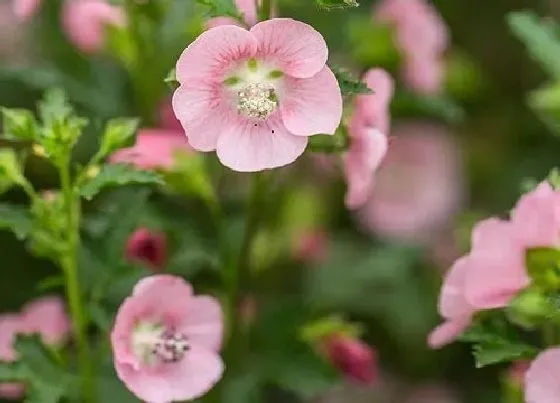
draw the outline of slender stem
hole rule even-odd
[[[77,271],[78,267],[79,227],[80,215],[80,200],[76,195],[71,181],[70,172],[70,163],[68,160],[61,169],[61,185],[64,198],[65,210],[67,214],[67,248],[61,260],[66,283],[66,290],[72,322],[74,338],[77,346],[78,359],[78,363],[82,385],[83,396],[82,397],[84,402],[91,402],[95,401],[94,394],[93,375],[87,338],[86,320],[85,315]]]

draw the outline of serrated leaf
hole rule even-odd
[[[101,141],[99,156],[102,158],[107,156],[118,149],[132,145],[139,125],[139,119],[135,118],[117,118],[109,121],[106,126]]]
[[[23,240],[31,233],[32,225],[31,217],[28,211],[20,207],[6,204],[0,204],[0,229],[9,229],[15,234],[18,239]]]
[[[96,176],[88,181],[84,185],[80,190],[80,195],[88,200],[92,199],[103,190],[110,187],[129,185],[160,185],[164,184],[163,180],[160,175],[152,171],[138,170],[130,165],[118,164],[112,165],[104,165]]]
[[[320,8],[328,10],[354,7],[358,7],[359,5],[358,1],[356,0],[316,0],[316,3],[319,7]]]
[[[349,72],[341,68],[330,66],[339,84],[343,96],[350,96],[364,94],[372,94],[375,89],[371,89],[363,82],[354,76]]]
[[[508,15],[508,23],[513,34],[525,44],[530,55],[533,59],[540,63],[544,70],[551,75],[556,77],[560,77],[560,39],[558,36],[557,26],[551,21],[545,21],[532,12],[513,12]]]
[[[510,343],[503,341],[505,342],[491,343],[482,343],[478,344],[473,347],[473,355],[476,361],[476,367],[481,368],[485,366],[504,362],[515,361],[521,359],[526,359],[534,357],[538,353],[537,349],[529,345],[520,343]]]
[[[198,4],[208,7],[208,16],[213,17],[226,16],[230,16],[237,19],[241,21],[241,16],[233,0],[196,0]]]

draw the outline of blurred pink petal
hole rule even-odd
[[[560,395],[560,382],[558,382],[560,375],[560,348],[551,348],[541,353],[532,363],[526,374],[525,383],[525,398],[527,403],[557,403]]]
[[[19,315],[13,314],[2,314],[0,317],[0,360],[11,362],[16,360],[16,352],[13,345],[15,341],[16,334],[21,332],[21,319]],[[12,383],[0,383],[0,397],[8,399],[21,399],[25,390],[24,384]]]
[[[12,8],[13,12],[17,19],[24,22],[28,20],[33,17],[38,10],[43,0],[12,0]]]
[[[136,143],[133,147],[120,150],[110,157],[110,163],[123,163],[132,164],[145,169],[150,169],[159,168],[168,169],[173,166],[175,153],[179,151],[184,152],[189,152],[193,149],[189,146],[187,139],[183,133],[169,130],[159,129],[141,129],[137,136]]]
[[[308,263],[315,263],[323,260],[328,252],[328,244],[329,240],[326,231],[318,229],[314,229],[303,232],[296,240],[295,251],[295,258]]]
[[[86,53],[94,53],[98,51],[103,47],[106,27],[110,25],[121,27],[126,24],[126,15],[120,7],[112,5],[104,0],[73,0],[66,3],[63,9],[62,23],[67,35],[77,48]]]
[[[330,360],[349,380],[359,384],[372,384],[378,377],[379,371],[377,361],[377,354],[371,347],[360,340],[343,335],[335,335],[329,337],[326,343],[327,353]]]
[[[132,295],[125,300],[119,309],[111,336],[115,366],[118,376],[137,397],[149,403],[166,403],[172,401],[192,400],[206,394],[222,376],[223,364],[218,352],[220,347],[223,330],[223,319],[220,305],[214,298],[206,296],[193,296],[191,286],[179,277],[164,275],[150,277],[140,282]]]
[[[472,322],[472,317],[468,316],[463,317],[458,317],[451,320],[448,320],[434,329],[428,336],[428,344],[431,348],[436,349],[440,348],[454,341],[465,331],[469,328]]]
[[[145,264],[155,271],[159,271],[163,270],[166,260],[167,255],[166,250],[166,239],[165,234],[152,231],[146,228],[139,228],[128,238],[125,250],[125,256],[128,261],[144,263]]]
[[[20,332],[32,334],[35,333],[40,335],[44,343],[51,345],[58,345],[64,342],[70,333],[71,329],[71,325],[70,320],[65,310],[64,303],[62,299],[56,296],[47,296],[32,301],[24,306],[20,318]]]

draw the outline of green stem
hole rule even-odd
[[[73,333],[77,348],[79,370],[81,379],[83,396],[82,397],[84,402],[95,402],[94,396],[93,373],[92,369],[87,336],[86,320],[78,276],[78,261],[80,206],[80,201],[75,192],[71,181],[70,172],[70,163],[68,160],[61,169],[61,186],[64,198],[65,210],[68,214],[67,219],[67,248],[61,259],[62,266],[65,277],[66,287],[66,292],[72,321]]]

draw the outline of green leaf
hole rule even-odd
[[[525,44],[530,55],[533,59],[540,63],[543,69],[549,74],[555,77],[560,77],[560,39],[558,35],[557,25],[553,22],[549,20],[545,21],[532,12],[524,11],[526,12],[513,12],[508,15],[508,22],[511,30],[514,35]]]
[[[14,149],[8,148],[0,149],[0,177],[9,181],[14,184],[23,184],[26,180],[23,175],[22,168],[20,162],[16,153]]]
[[[130,185],[161,185],[164,183],[160,175],[152,171],[136,170],[133,166],[121,164],[116,164],[112,165],[104,165],[98,174],[84,184],[80,191],[80,195],[88,200],[92,199],[105,188],[112,187]]]
[[[198,4],[208,7],[208,16],[213,17],[226,16],[230,16],[237,19],[241,21],[242,19],[240,14],[233,0],[196,0]]]
[[[372,94],[375,89],[371,89],[364,83],[347,71],[341,68],[330,66],[338,82],[343,95],[346,96],[350,96],[364,94]]]
[[[482,343],[478,344],[473,347],[473,354],[476,361],[476,367],[481,368],[486,366],[503,362],[518,361],[516,360],[533,358],[538,353],[537,349],[526,344],[522,344],[503,342],[496,343]]]
[[[99,157],[103,158],[109,155],[115,151],[121,148],[133,145],[135,137],[139,124],[139,119],[133,118],[117,118],[109,121],[106,126],[101,141],[99,153]]]
[[[22,381],[26,380],[25,371],[20,362],[12,362],[0,361],[0,382],[13,382]]]
[[[5,138],[13,140],[28,140],[30,141],[35,139],[37,135],[36,122],[34,115],[31,111],[23,109],[17,109],[1,108],[3,124],[3,132],[2,134]]]
[[[354,7],[358,7],[359,5],[358,1],[356,0],[315,0],[317,5],[321,8],[326,10],[346,8]]]
[[[536,285],[543,290],[552,290],[552,291],[560,289],[560,249],[550,248],[533,248],[526,251],[526,264],[528,272]]]
[[[20,207],[6,204],[0,204],[0,229],[10,229],[15,234],[18,239],[23,240],[31,233],[32,227],[32,222],[29,213],[24,209]]]

